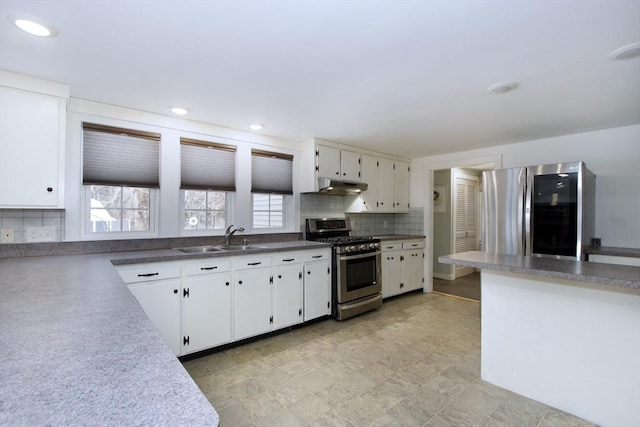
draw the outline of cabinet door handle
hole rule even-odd
[[[241,284],[242,286],[243,281],[241,280],[238,282],[240,286]]]
[[[178,292],[178,289],[174,289],[173,292],[175,294],[179,293]]]
[[[150,277],[159,275],[159,274],[157,271],[156,273],[152,273],[140,274],[136,275],[139,277]]]
[[[228,282],[226,282],[225,285],[228,286],[231,284]]]
[[[183,345],[189,345],[190,337],[188,336],[184,336],[183,339]]]
[[[260,262],[255,262],[253,263],[247,263],[247,265],[252,266],[259,265],[262,263]]]
[[[314,259],[322,258],[324,256],[320,255],[315,255],[311,257]]]
[[[214,266],[210,267],[201,267],[200,270],[204,271],[209,270],[213,270],[218,268],[217,266]]]
[[[189,288],[184,288],[183,291],[183,297],[189,297]]]
[[[299,316],[302,316],[302,310],[300,307],[299,312]]]
[[[53,188],[51,187],[47,187],[47,192],[53,192]]]
[[[286,262],[291,262],[296,260],[293,258],[289,259],[284,259],[281,261]]]

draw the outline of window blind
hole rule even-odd
[[[284,154],[260,150],[251,149],[252,161],[252,192],[259,193],[293,194],[292,183],[292,174],[293,156]]]
[[[154,188],[159,187],[159,148],[160,134],[86,123],[83,123],[83,185],[117,185]]]
[[[235,191],[235,178],[236,146],[227,145],[195,140],[181,137],[181,189],[198,189],[228,191]]]

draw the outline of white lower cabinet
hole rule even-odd
[[[176,355],[181,355],[181,344],[180,340],[181,330],[180,314],[181,310],[181,290],[180,267],[179,263],[152,263],[150,264],[140,264],[132,266],[122,266],[117,269],[124,281],[148,317],[163,337],[165,341]]]
[[[184,355],[262,334],[330,314],[331,287],[330,249],[323,250],[286,252],[248,256],[214,257],[200,260],[178,261],[116,266],[117,270],[144,311],[176,355]]]
[[[271,260],[269,255],[261,257],[239,257],[233,260],[234,278],[234,340],[239,340],[269,332],[272,328],[273,323],[272,306],[272,286],[273,280],[271,272]]]
[[[308,321],[314,319],[324,316],[329,315],[331,311],[331,263],[330,265],[331,251],[328,249],[317,251],[307,251],[304,255],[304,308],[303,313],[304,321]]]
[[[274,255],[273,260],[273,311],[274,321],[273,328],[278,329],[294,325],[302,322],[303,317],[302,255],[300,252],[290,253],[285,252]]]
[[[232,301],[230,264],[228,259],[213,258],[210,260],[183,264],[182,269],[183,276],[182,280],[181,333],[182,354],[187,354],[227,343],[232,340],[232,324],[231,311]]]
[[[422,288],[424,281],[424,240],[409,240],[407,241],[381,242],[382,252],[381,256],[382,260],[383,298],[389,297]]]
[[[402,293],[404,287],[402,275],[402,242],[382,242],[381,247],[381,263],[382,285],[382,297],[385,298]]]

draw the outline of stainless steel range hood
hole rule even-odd
[[[311,194],[346,196],[357,195],[366,190],[369,186],[365,183],[333,180],[329,178],[318,178],[318,191]]]

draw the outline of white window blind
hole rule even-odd
[[[236,146],[200,141],[181,137],[181,189],[190,189],[230,191],[235,191],[235,180]]]
[[[259,193],[293,194],[292,183],[292,176],[293,156],[279,153],[252,149],[252,193]]]
[[[87,123],[83,123],[83,185],[115,185],[154,188],[159,187],[159,148],[160,134],[132,130]]]

